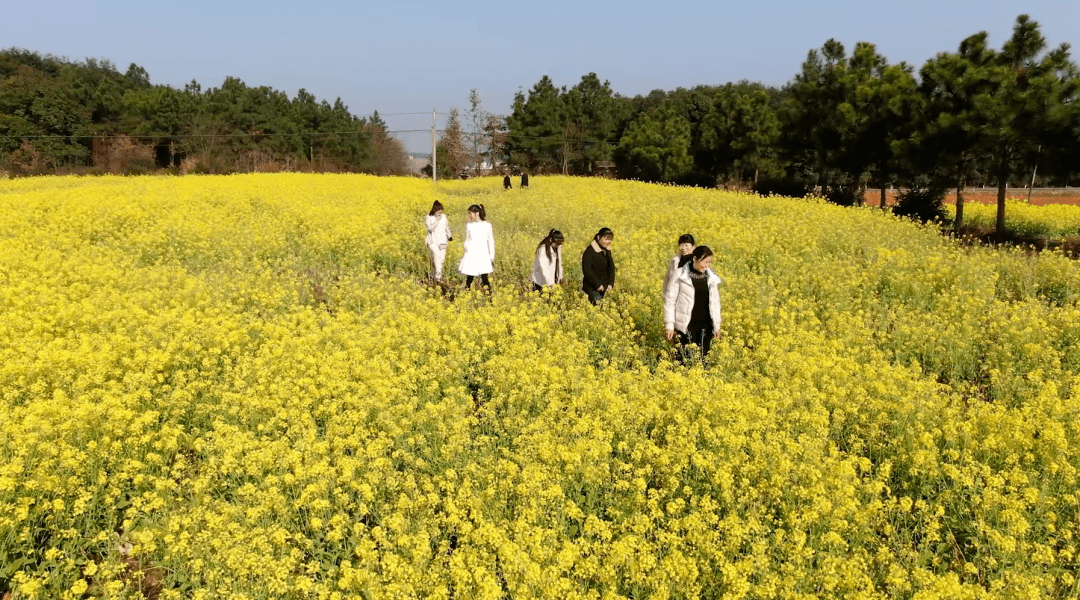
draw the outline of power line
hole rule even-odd
[[[67,140],[105,138],[124,138],[140,140],[154,140],[166,138],[225,138],[248,137],[255,138],[278,137],[313,137],[339,135],[375,135],[379,134],[388,135],[402,133],[429,133],[431,129],[417,129],[415,130],[374,131],[315,132],[273,133],[236,133],[214,134],[171,134],[149,135],[107,134],[72,135],[32,135],[22,136],[0,135],[0,139],[15,140],[45,140],[52,139]]]
[[[125,138],[137,140],[225,138],[273,138],[288,137],[309,138],[316,137],[358,135],[388,135],[412,133],[430,133],[432,129],[409,129],[405,130],[377,131],[294,132],[262,133],[186,134],[135,135],[123,134],[46,135],[0,135],[0,140],[73,140],[103,138]],[[522,134],[502,133],[506,138],[518,140],[547,140],[562,143],[569,142],[585,144],[605,144],[614,146],[619,144],[613,141],[582,139],[559,136],[530,136]],[[463,133],[471,137],[486,137],[490,134]],[[436,133],[444,134],[447,130],[436,130]]]

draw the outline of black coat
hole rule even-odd
[[[615,268],[611,252],[600,247],[594,242],[584,250],[582,257],[582,269],[583,277],[582,290],[587,293],[591,291],[598,291],[600,287],[605,287],[614,284],[615,276]]]

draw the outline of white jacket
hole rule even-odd
[[[682,257],[681,255],[675,255],[669,262],[669,266],[664,278],[662,290],[662,294],[665,293],[668,287],[675,276],[679,268],[679,263]]]
[[[493,272],[493,262],[495,258],[495,245],[492,226],[488,221],[473,221],[467,223],[464,244],[464,255],[459,263],[459,271],[463,274],[469,276],[476,276]]]
[[[531,281],[540,286],[557,284],[563,280],[563,267],[561,251],[561,246],[554,249],[553,256],[549,259],[545,248],[541,246],[537,248],[531,276]]]
[[[677,270],[675,275],[664,290],[664,315],[665,329],[686,332],[690,321],[695,299],[695,290],[689,271],[693,263],[692,259]],[[709,292],[709,308],[714,330],[719,332],[721,324],[721,308],[718,287],[722,280],[712,269],[707,269],[706,274]]]
[[[437,216],[433,215],[426,215],[424,219],[425,225],[428,232],[424,242],[429,246],[434,245],[443,245],[447,244],[449,239],[452,235],[446,215],[442,214]]]

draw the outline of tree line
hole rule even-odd
[[[904,188],[895,211],[927,219],[937,216],[946,190],[957,190],[956,226],[963,224],[963,188],[973,185],[998,187],[998,230],[1003,231],[1006,187],[1033,185],[1059,186],[1080,183],[1080,75],[1067,43],[1051,49],[1035,21],[1021,14],[1001,49],[990,48],[985,31],[965,38],[956,51],[937,54],[917,70],[905,63],[890,64],[871,43],[859,42],[850,53],[835,39],[809,52],[798,73],[781,88],[748,81],[623,97],[592,72],[571,88],[559,87],[546,75],[527,92],[518,91],[505,118],[486,111],[474,89],[465,115],[453,109],[435,151],[441,177],[496,170],[583,175],[616,172],[619,177],[696,186],[734,186],[792,196],[818,193],[839,204],[862,204],[866,188],[880,188],[882,207],[886,187]],[[147,71],[134,63],[122,74],[107,60],[72,61],[18,49],[0,50],[0,168],[13,173],[59,172],[82,169],[131,173],[165,168],[187,173],[274,170],[360,171],[381,174],[405,173],[407,160],[402,143],[389,135],[377,112],[368,118],[353,116],[339,98],[332,105],[301,89],[294,97],[268,87],[251,87],[233,76],[207,90],[193,80],[182,89],[151,84]]]
[[[407,158],[402,143],[390,136],[378,113],[366,118],[352,115],[339,98],[331,104],[301,89],[294,97],[266,86],[250,87],[238,78],[227,77],[220,87],[205,89],[195,80],[179,89],[164,85],[152,85],[147,71],[133,62],[123,74],[108,60],[72,61],[17,48],[0,50],[0,168],[17,174],[80,171],[136,173],[162,169],[209,173],[266,170],[358,171],[380,174],[405,174]]]
[[[621,97],[592,72],[571,88],[557,87],[546,75],[527,92],[518,92],[497,144],[498,158],[510,169],[539,173],[594,174],[600,164],[615,163],[620,177],[698,186],[736,185],[795,197],[817,192],[842,205],[862,204],[867,187],[880,188],[883,208],[887,186],[905,188],[896,211],[924,218],[937,216],[946,190],[957,190],[957,226],[962,225],[964,186],[998,186],[998,232],[1003,232],[1006,187],[1034,184],[1056,186],[1080,184],[1080,75],[1066,43],[1050,50],[1038,24],[1025,14],[1016,18],[1011,37],[1000,49],[990,48],[985,31],[964,39],[955,52],[941,53],[927,61],[917,73],[907,63],[890,64],[872,43],[859,42],[850,53],[834,38],[810,52],[795,77],[781,88],[750,82],[653,92],[645,96]]]

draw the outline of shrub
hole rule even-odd
[[[944,189],[933,187],[913,188],[898,193],[897,202],[893,209],[894,214],[925,222],[941,220],[945,218],[945,211],[943,205],[945,193]]]
[[[805,182],[791,177],[770,177],[768,178],[763,178],[756,183],[753,188],[756,193],[763,196],[768,196],[775,195],[796,198],[801,198],[805,197],[811,193],[813,188]]]
[[[862,203],[862,190],[857,186],[844,184],[833,186],[828,188],[825,194],[826,199],[830,202],[842,206],[854,206]]]

